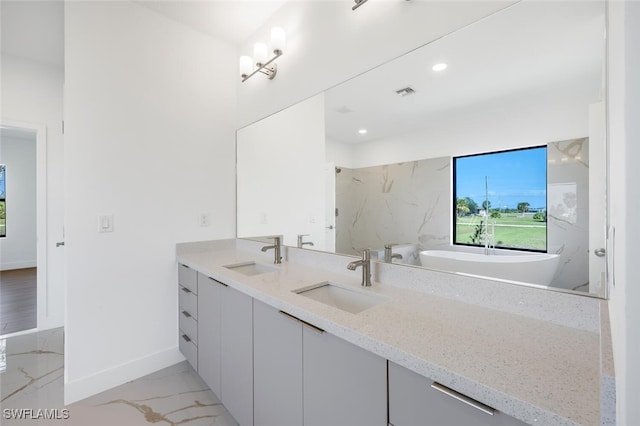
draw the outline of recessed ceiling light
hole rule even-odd
[[[445,63],[439,63],[435,65],[432,68],[433,71],[442,71],[446,69],[447,68],[447,64]]]
[[[367,133],[367,130],[365,129],[361,129],[357,131],[359,132],[358,133],[363,135]]]

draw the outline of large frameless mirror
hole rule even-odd
[[[371,248],[374,257],[382,261],[490,277],[604,297],[605,197],[605,2],[547,2],[523,1],[238,131],[238,238],[281,233],[286,245],[296,246],[300,240],[313,243],[305,248],[355,255],[363,248]]]

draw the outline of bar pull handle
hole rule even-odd
[[[189,318],[193,316],[187,311],[182,311],[182,313],[185,317]]]
[[[191,293],[191,290],[185,287],[181,287],[181,290],[186,293]]]
[[[455,391],[437,382],[433,382],[431,386],[432,388],[441,392],[455,399],[468,405],[481,411],[486,414],[493,416],[495,413],[495,409],[492,408],[473,399]]]
[[[228,285],[221,282],[211,277],[207,277],[211,280],[216,283],[225,287],[228,287]]]
[[[186,342],[191,342],[191,339],[185,334],[183,334],[182,337]]]
[[[322,329],[311,324],[292,315],[280,310],[279,313],[286,317],[298,322],[304,326],[316,332],[321,334],[325,332],[326,331]]]
[[[56,242],[56,247],[60,247],[65,245],[65,242],[63,241],[61,242]]]

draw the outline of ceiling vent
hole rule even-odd
[[[341,114],[346,114],[351,113],[354,111],[345,105],[342,106],[334,110]]]
[[[406,87],[398,90],[396,90],[396,94],[397,94],[402,97],[410,95],[416,93],[416,92],[413,88],[409,87]]]

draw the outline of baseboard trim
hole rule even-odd
[[[172,348],[126,363],[107,369],[86,377],[68,382],[65,380],[64,393],[64,399],[65,405],[73,403],[146,375],[175,364],[185,360],[184,356],[180,353],[177,346]]]
[[[0,264],[0,271],[6,271],[20,269],[33,268],[37,267],[37,263],[34,259],[33,261],[13,262]]]

